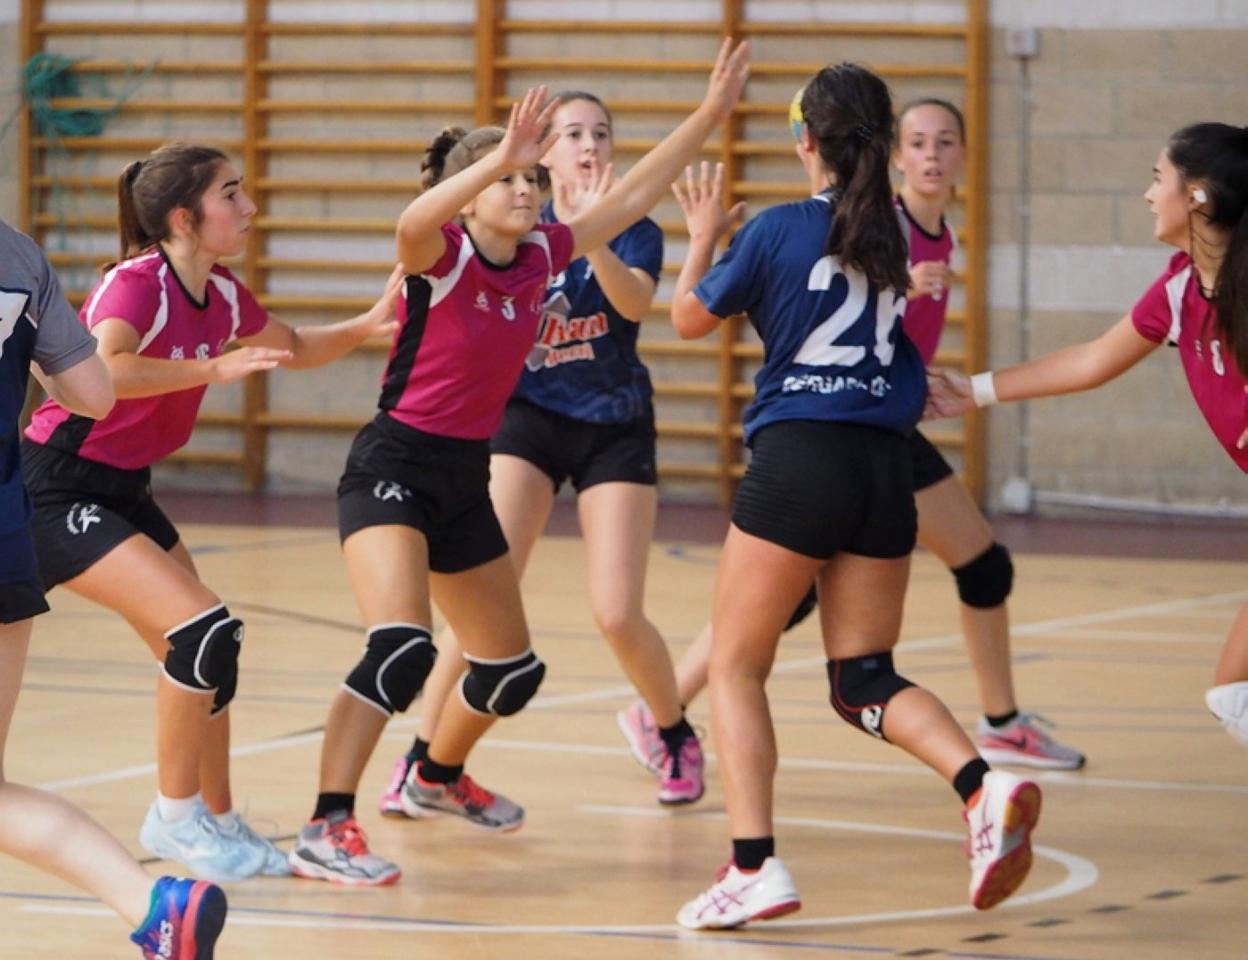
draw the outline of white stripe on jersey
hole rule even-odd
[[[155,339],[167,324],[169,315],[168,296],[165,281],[170,266],[166,262],[161,265],[157,275],[160,298],[159,306],[150,328],[142,338],[138,347],[135,352],[139,354]]]
[[[241,313],[236,282],[229,278],[210,273],[208,278],[220,292],[230,307],[231,315],[231,327],[227,342],[233,341],[241,324]]]
[[[451,292],[468,264],[475,250],[465,230],[458,254],[457,262],[447,275],[441,278],[437,278],[427,275],[421,275],[431,285],[431,297],[429,307],[434,307]]]
[[[94,311],[99,300],[121,270],[132,269],[141,263],[145,262],[153,257],[159,256],[159,252],[153,251],[152,253],[118,264],[108,271],[88,302],[86,312],[86,326],[90,330],[95,322]]]
[[[533,242],[540,246],[545,254],[548,265],[548,278],[547,285],[549,286],[553,284],[555,277],[553,271],[553,259],[550,248],[547,234],[542,231],[534,230],[525,235],[521,238],[521,242]]]
[[[1169,279],[1165,285],[1166,292],[1171,314],[1171,325],[1167,335],[1167,343],[1171,345],[1178,345],[1181,331],[1183,296],[1191,275],[1192,267],[1190,264]]]

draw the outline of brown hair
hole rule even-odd
[[[906,245],[894,209],[889,164],[894,135],[891,97],[887,85],[876,74],[858,64],[846,63],[822,69],[805,87],[800,102],[802,116],[825,166],[835,177],[838,196],[825,250],[844,265],[861,271],[874,286],[904,292],[910,287]]]
[[[118,183],[120,257],[127,260],[170,236],[169,216],[175,209],[184,208],[191,211],[194,226],[202,221],[202,198],[216,176],[220,165],[228,160],[226,154],[213,147],[176,143],[160,147],[143,160],[130,162],[121,173]]]

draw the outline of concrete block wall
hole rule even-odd
[[[989,340],[991,365],[1002,366],[1019,358],[1020,67],[1004,53],[1004,28],[1027,22],[1040,28],[1040,55],[1029,64],[1032,85],[1030,313],[1032,354],[1096,335],[1125,313],[1163,266],[1170,252],[1152,240],[1152,220],[1142,199],[1156,155],[1173,128],[1202,118],[1248,123],[1248,73],[1242,69],[1242,47],[1248,36],[1248,7],[1240,0],[1106,0],[1102,2],[997,0],[992,4]],[[1175,355],[1164,348],[1117,382],[1092,395],[1029,404],[1027,474],[1037,491],[1164,504],[1191,504],[1248,510],[1248,484],[1213,440],[1188,394]],[[352,359],[335,371],[273,377],[272,407],[343,414],[372,404],[382,358],[374,354]],[[963,3],[898,0],[755,0],[747,5],[748,18],[946,22],[962,17]],[[345,450],[346,435],[276,434],[271,444],[270,483],[277,489],[331,488]],[[513,0],[508,13],[515,17],[717,18],[718,0],[680,5],[648,0],[597,3],[589,13],[581,0]],[[422,116],[379,133],[375,117],[340,118],[331,113],[275,120],[276,135],[426,136],[454,118]],[[1020,471],[1021,409],[996,408],[989,416],[989,502],[997,506],[1002,482]],[[855,58],[897,63],[916,57],[913,40],[802,42],[792,49],[792,60]],[[286,196],[269,203],[269,213],[305,216],[388,216],[394,198]],[[472,17],[470,0],[371,0],[351,6],[350,18],[462,20]],[[701,80],[680,76],[622,81],[618,92],[596,79],[594,88],[607,95],[697,97]],[[49,9],[63,18],[142,13],[153,0],[50,0]],[[517,54],[563,56],[597,48],[595,38],[549,38],[521,35],[514,39]],[[383,83],[395,83],[394,95],[467,98],[461,82],[416,77],[409,81],[365,81],[381,97]],[[404,176],[416,158],[343,157],[338,172],[390,178]],[[13,133],[0,142],[0,216],[17,213]],[[0,0],[0,63],[17,65],[19,0]],[[288,154],[273,163],[274,175],[315,176],[325,171],[323,156]],[[182,17],[235,19],[237,0],[192,0],[178,9]],[[387,256],[386,238],[346,237],[331,241],[361,260]],[[305,0],[274,0],[274,15],[286,19],[324,18],[327,5]],[[324,256],[307,236],[289,235],[272,241],[278,255]],[[705,39],[672,34],[661,53],[678,57],[704,56]],[[359,95],[337,79],[321,90],[278,77],[273,92],[297,83],[299,97]],[[670,117],[628,117],[625,136],[652,137],[669,127]],[[367,292],[368,279],[344,275],[319,278],[327,293]],[[925,92],[957,96],[957,84],[896,82],[898,99]],[[381,38],[360,54],[411,57],[415,43]],[[471,56],[460,40],[444,39],[421,55]],[[770,97],[787,96],[789,80],[761,77],[752,82]],[[273,289],[294,293],[310,278],[274,276]],[[208,401],[213,409],[237,409],[234,394],[221,390]],[[957,56],[955,50],[929,44],[921,55],[926,62]],[[656,378],[690,375],[669,360],[654,364]],[[229,120],[216,119],[202,137],[231,135]],[[206,431],[194,442],[215,448],[229,439]],[[299,53],[316,56],[315,40],[287,37],[279,42],[312,47]],[[768,179],[777,179],[783,163],[758,160]],[[0,91],[11,87],[15,71],[6,68]],[[337,38],[333,55],[358,40]],[[697,403],[670,415],[691,419]],[[207,86],[190,96],[227,95]],[[674,208],[666,204],[657,216],[675,217]],[[0,116],[13,106],[0,94]],[[112,237],[93,238],[108,252]]]

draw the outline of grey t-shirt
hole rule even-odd
[[[29,322],[38,333],[33,348],[33,357],[47,374],[57,374],[77,364],[95,352],[96,343],[65,299],[57,279],[42,251],[32,240],[0,219],[0,352],[13,336],[19,322]]]

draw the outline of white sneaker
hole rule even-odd
[[[1016,891],[1026,878],[1032,863],[1030,835],[1037,823],[1041,806],[1041,791],[1035,783],[1004,771],[992,770],[985,776],[982,787],[964,813],[969,833],[966,851],[971,862],[970,902],[977,909],[990,909]]]
[[[801,903],[790,874],[782,862],[774,856],[766,859],[759,871],[744,873],[731,863],[721,868],[713,885],[697,897],[684,905],[677,914],[678,924],[689,929],[720,929],[736,927],[751,921],[775,918],[799,910]]]
[[[265,865],[266,852],[225,834],[221,826],[202,802],[197,802],[194,813],[184,820],[169,822],[161,819],[157,803],[151,804],[139,835],[141,845],[152,855],[184,864],[197,876],[219,883],[242,881],[261,872]]]
[[[224,836],[242,844],[255,848],[263,853],[263,865],[260,870],[262,876],[289,876],[291,872],[288,861],[288,855],[277,847],[272,841],[260,835],[236,812],[231,812],[223,821],[218,817],[218,823]]]
[[[1243,745],[1248,746],[1248,682],[1234,682],[1213,687],[1207,691],[1205,697],[1207,706],[1231,737]]]

